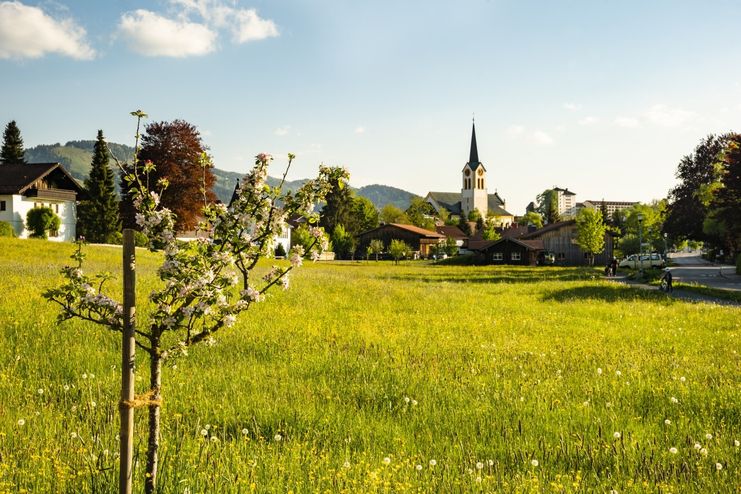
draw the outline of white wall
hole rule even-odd
[[[74,202],[70,201],[60,201],[40,200],[36,198],[29,198],[19,195],[0,195],[0,200],[6,201],[6,211],[0,211],[0,221],[6,221],[11,224],[20,238],[27,238],[29,233],[25,228],[25,224],[27,213],[36,206],[34,204],[49,206],[60,217],[61,225],[57,237],[49,237],[49,240],[58,241],[74,241],[76,237],[76,206]]]

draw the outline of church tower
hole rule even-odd
[[[488,211],[488,197],[486,179],[486,170],[483,165],[479,160],[478,155],[474,121],[472,129],[472,134],[469,160],[463,168],[462,173],[461,208],[463,215],[467,218],[469,213],[476,208],[485,219]]]

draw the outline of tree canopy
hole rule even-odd
[[[23,141],[20,131],[15,121],[13,120],[6,125],[3,135],[3,143],[0,152],[0,161],[4,164],[21,164],[25,163]]]
[[[558,199],[557,192],[552,189],[547,189],[537,196],[537,206],[536,211],[540,213],[547,224],[555,223],[560,221],[560,216],[558,210]]]
[[[604,252],[606,226],[603,219],[602,214],[599,210],[590,208],[583,208],[578,213],[576,219],[577,232],[576,241],[582,251],[588,254],[590,266],[594,264],[594,255]]]

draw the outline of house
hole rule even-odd
[[[371,241],[377,239],[381,240],[387,249],[391,241],[395,239],[405,241],[420,257],[429,257],[432,253],[432,248],[445,241],[446,236],[435,232],[411,225],[390,223],[391,224],[385,224],[371,230],[362,233],[358,235],[358,248],[359,252],[365,252]]]
[[[35,207],[49,206],[59,217],[62,222],[59,231],[49,233],[49,239],[56,241],[72,241],[76,240],[77,202],[78,196],[84,193],[83,189],[73,177],[58,163],[32,163],[28,164],[0,164],[0,220],[10,223],[19,237],[26,238],[30,234],[25,228],[26,214]]]
[[[458,227],[453,225],[440,225],[436,227],[436,232],[446,238],[451,238],[455,240],[456,244],[459,249],[466,248],[468,240],[468,236]]]
[[[506,210],[506,204],[496,191],[492,194],[488,194],[487,171],[483,164],[479,161],[474,123],[472,129],[472,134],[469,158],[462,171],[462,185],[461,192],[429,192],[424,200],[433,206],[438,213],[442,210],[446,210],[450,215],[468,218],[469,213],[476,209],[484,218],[493,217],[499,226],[506,226],[512,224],[514,220],[514,216]]]
[[[582,251],[576,243],[577,229],[575,220],[568,220],[550,224],[532,232],[522,235],[517,239],[522,241],[537,240],[542,240],[544,251],[554,254],[556,264],[576,266],[589,264],[587,254]],[[594,256],[595,265],[606,264],[613,256],[613,237],[608,231],[605,235],[605,248],[603,253]]]
[[[543,241],[541,239],[525,240],[509,237],[504,237],[496,241],[490,241],[486,244],[479,246],[478,251],[482,256],[486,264],[492,264],[525,265],[533,266],[537,264],[539,254],[545,250]]]

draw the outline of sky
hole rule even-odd
[[[16,120],[27,146],[94,138],[100,128],[110,141],[133,145],[136,122],[128,113],[141,108],[152,121],[185,120],[197,126],[218,168],[245,173],[261,151],[276,156],[271,175],[280,175],[289,151],[298,155],[289,179],[315,177],[319,164],[347,166],[354,187],[378,183],[424,195],[429,191],[461,191],[461,171],[468,158],[472,120],[475,116],[479,156],[488,171],[489,192],[499,192],[511,213],[520,214],[539,192],[556,186],[576,192],[576,200],[650,201],[664,197],[675,182],[676,165],[706,134],[741,130],[741,1],[618,1],[376,0],[368,2],[332,0],[44,0],[0,1],[0,123]]]

